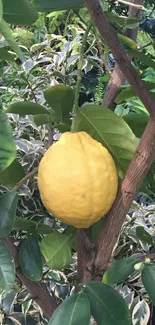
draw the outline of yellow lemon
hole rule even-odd
[[[102,218],[110,209],[115,199],[118,186],[118,177],[114,161],[107,149],[85,132],[80,132],[74,133],[66,132],[61,136],[59,141],[51,146],[46,152],[39,165],[38,178],[38,184],[42,202],[49,212],[63,222],[67,224],[72,225],[77,228],[87,228]]]

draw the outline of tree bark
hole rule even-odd
[[[134,69],[116,35],[103,12],[98,0],[83,0],[102,36],[111,50],[121,71],[126,77],[138,96],[151,114],[151,117],[147,127],[141,139],[135,154],[129,166],[126,174],[119,189],[117,197],[111,210],[105,218],[104,221],[104,225],[96,246],[92,255],[89,253],[91,246],[91,240],[89,235],[89,247],[86,246],[83,250],[83,257],[82,267],[84,267],[83,272],[80,273],[80,282],[86,282],[93,279],[101,280],[104,270],[108,267],[113,249],[116,243],[123,223],[127,212],[142,182],[147,174],[152,163],[155,158],[155,102]],[[80,231],[78,231],[77,240],[78,245],[81,245],[82,241]],[[82,258],[78,255],[78,256],[81,262]]]
[[[45,286],[40,282],[33,282],[25,277],[22,273],[18,262],[18,251],[16,247],[10,238],[0,238],[1,242],[2,240],[8,248],[12,255],[13,255],[16,269],[16,275],[29,292],[32,298],[40,307],[42,311],[47,318],[50,318],[53,313],[57,307],[58,305],[56,298],[52,297]]]
[[[110,78],[104,97],[102,103],[104,106],[114,110],[116,106],[115,100],[120,91],[120,87],[125,83],[126,79],[123,72],[120,69],[119,65],[116,62],[116,64]],[[140,18],[141,12],[141,10],[137,8],[133,7],[129,7],[128,16],[128,18]],[[130,38],[135,41],[136,41],[137,37],[138,28],[133,28],[135,29],[127,29],[126,36]],[[134,4],[137,4],[139,5],[143,2],[140,0],[133,0]],[[131,56],[128,55],[128,57],[131,61]]]

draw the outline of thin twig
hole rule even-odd
[[[13,188],[12,191],[17,191],[22,185],[26,183],[27,179],[28,180],[37,174],[38,168],[37,167],[35,168],[21,179]]]
[[[82,70],[83,62],[85,47],[88,35],[90,30],[92,26],[92,22],[90,21],[88,25],[84,34],[84,35],[81,47],[80,56],[78,66],[78,70],[77,83],[75,91],[75,101],[72,113],[73,118],[72,127],[72,132],[74,129],[74,122],[76,114],[77,108],[78,110],[79,95],[81,83],[82,75]]]

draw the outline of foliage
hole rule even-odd
[[[49,214],[40,201],[36,176],[38,164],[45,151],[53,142],[59,140],[59,134],[71,129],[73,103],[79,75],[79,62],[83,37],[90,17],[81,0],[74,1],[74,9],[71,1],[52,1],[35,0],[31,3],[27,0],[15,1],[0,1],[0,31],[2,35],[0,42],[0,71],[1,77],[0,88],[1,100],[3,107],[0,111],[0,222],[0,267],[1,277],[0,286],[1,312],[5,324],[22,324],[26,321],[35,324],[47,321],[36,303],[15,275],[15,267],[11,253],[3,242],[5,236],[11,236],[19,250],[19,265],[24,275],[33,282],[42,281],[57,299],[61,303],[48,324],[55,325],[62,317],[65,324],[88,324],[93,317],[100,325],[104,322],[108,325],[118,324],[147,324],[150,317],[150,310],[155,303],[154,288],[155,281],[154,272],[154,235],[154,217],[155,213],[154,192],[155,188],[153,164],[140,192],[128,212],[112,256],[112,262],[104,274],[102,282],[89,282],[78,287],[79,293],[74,293],[76,281],[77,263],[76,230],[62,223]],[[93,26],[87,38],[82,59],[82,78],[77,102],[81,107],[77,112],[75,120],[75,130],[85,130],[108,148],[115,159],[121,181],[149,119],[148,112],[127,82],[116,99],[117,104],[114,112],[100,106],[114,63],[110,65],[111,52],[101,39],[101,49],[98,41],[100,37],[95,27]],[[124,4],[111,2],[102,4],[112,25],[116,30],[126,52],[133,55],[132,63],[154,97],[154,83],[155,71],[154,56],[154,38],[139,29],[138,38],[139,50],[135,49],[136,44],[120,34],[125,33],[127,27],[133,28],[139,26],[140,20],[127,20],[127,8]],[[99,235],[101,223],[93,226],[94,239]],[[145,4],[150,14],[154,4],[151,0]],[[53,8],[62,10],[53,12]],[[38,14],[39,9],[44,12]]]

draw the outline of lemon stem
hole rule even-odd
[[[90,21],[85,31],[81,47],[79,60],[78,64],[78,68],[77,83],[75,91],[75,100],[73,109],[72,114],[73,117],[71,131],[74,132],[75,124],[75,119],[76,113],[78,109],[78,105],[80,89],[81,84],[82,74],[83,61],[85,49],[86,44],[88,35],[90,30],[92,26],[92,22]]]

